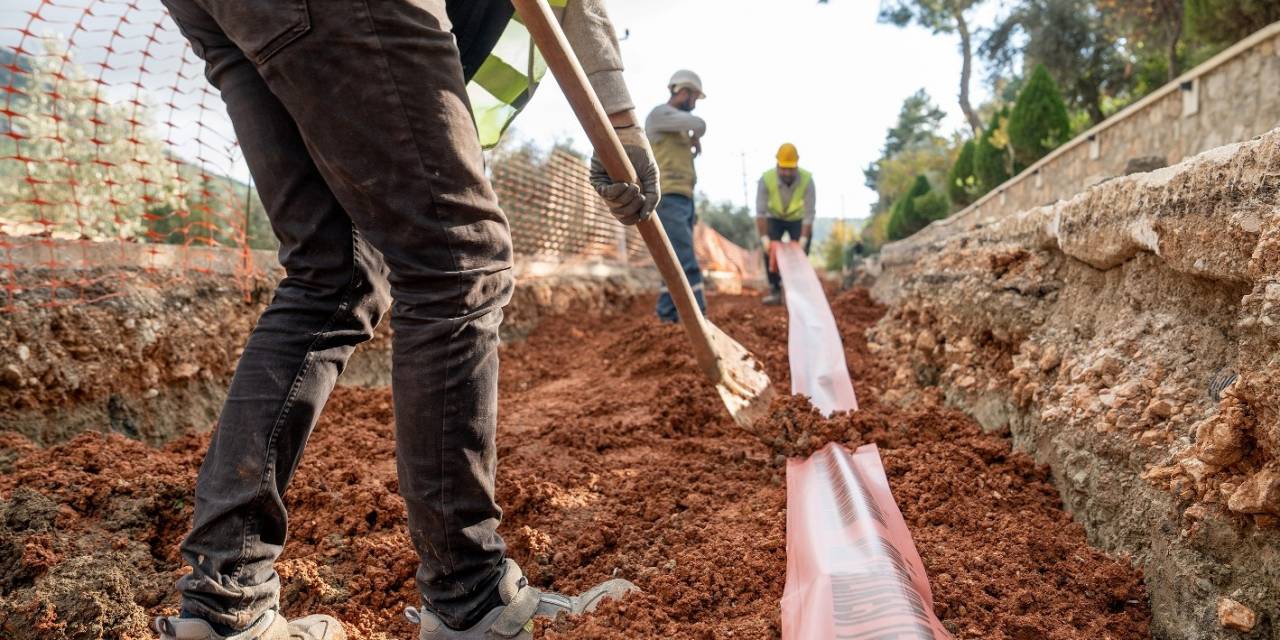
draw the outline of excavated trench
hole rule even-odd
[[[1148,597],[1137,569],[1087,545],[1084,528],[1064,512],[1048,471],[933,393],[921,393],[906,405],[880,401],[895,385],[890,357],[871,354],[864,334],[885,312],[860,289],[832,299],[862,410],[824,420],[800,398],[779,398],[760,434],[745,433],[726,418],[715,391],[698,376],[680,331],[651,321],[652,297],[614,294],[610,302],[560,315],[543,313],[526,339],[503,346],[498,496],[507,514],[502,527],[512,555],[539,586],[572,591],[614,574],[635,581],[644,593],[604,607],[597,615],[541,627],[540,638],[777,638],[786,559],[784,461],[829,443],[878,443],[897,499],[932,580],[936,612],[957,638],[1014,639],[1149,638]],[[0,437],[0,637],[15,639],[146,638],[148,616],[175,611],[174,581],[183,571],[175,548],[190,519],[194,477],[207,437],[207,421],[178,434],[151,439],[112,430],[109,422],[62,442],[6,429]],[[290,545],[280,565],[285,613],[329,612],[342,618],[355,639],[409,638],[414,631],[398,617],[402,606],[414,603],[414,556],[406,536],[404,510],[397,497],[390,392],[384,388],[345,388],[334,393],[286,500],[292,515]],[[760,355],[779,389],[787,389],[786,313],[749,296],[713,298],[712,320]],[[226,371],[234,360],[233,346],[203,362],[198,370]]]
[[[949,221],[886,249],[876,297],[891,302],[891,310],[870,334],[872,347],[895,372],[884,402],[911,405],[920,396],[943,394],[948,404],[976,418],[989,432],[1009,434],[1016,447],[1048,466],[1069,511],[1101,548],[1130,557],[1145,572],[1153,610],[1152,635],[1159,639],[1280,639],[1280,394],[1280,133],[1280,129],[1252,141],[1217,149],[1163,170],[1108,181],[1066,201],[994,219]]]

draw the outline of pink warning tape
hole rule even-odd
[[[951,638],[933,612],[931,589],[922,563],[903,518],[893,498],[876,446],[867,444],[852,454],[834,442],[805,460],[790,460],[787,469],[787,577],[782,603],[782,635],[785,640],[943,640]]]
[[[842,341],[832,312],[821,283],[799,244],[794,242],[779,243],[774,248],[776,261],[785,286],[785,295],[789,318],[789,354],[793,394],[802,394],[809,397],[813,405],[828,416],[837,411],[852,411],[858,408],[856,396],[848,372]]]

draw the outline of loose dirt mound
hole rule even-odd
[[[876,400],[892,382],[891,371],[870,356],[862,332],[883,313],[859,290],[834,301],[863,411],[824,421],[800,399],[780,398],[765,432],[756,437],[734,427],[684,351],[681,331],[652,323],[649,299],[631,302],[627,314],[549,319],[524,342],[504,349],[499,491],[511,553],[538,586],[574,591],[610,575],[631,578],[645,591],[584,620],[560,622],[540,632],[546,638],[767,638],[780,636],[778,605],[785,573],[785,456],[811,451],[827,441],[879,443],[894,491],[933,580],[937,613],[960,638],[1148,638],[1146,596],[1136,571],[1087,547],[1082,530],[1063,513],[1043,469],[930,396],[903,410]],[[10,461],[0,487],[0,635],[6,638],[144,638],[147,615],[174,611],[173,582],[181,572],[175,546],[191,516],[189,498],[206,436],[191,435],[156,450],[117,435],[88,434],[62,445],[40,450],[18,436],[0,438],[0,462]],[[414,630],[396,619],[401,606],[414,603],[412,555],[396,490],[390,394],[384,390],[343,389],[334,394],[287,499],[293,516],[290,549],[281,564],[286,612],[325,611],[340,616],[356,639],[408,638]],[[746,297],[714,299],[713,320],[761,356],[779,389],[788,389],[785,313]]]

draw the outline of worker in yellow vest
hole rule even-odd
[[[675,73],[668,84],[670,95],[668,101],[653,109],[646,120],[645,126],[659,169],[661,198],[657,207],[657,212],[702,310],[706,307],[702,272],[695,256],[693,231],[696,220],[694,193],[696,178],[694,160],[701,152],[701,139],[707,130],[705,120],[691,113],[699,100],[705,98],[700,77],[692,71],[682,70]],[[673,301],[664,286],[657,305],[657,315],[662,322],[678,322],[678,314]]]
[[[798,166],[799,155],[797,148],[789,142],[781,146],[777,153],[777,167],[764,173],[758,184],[756,225],[759,232],[770,289],[763,302],[768,305],[781,304],[781,275],[772,269],[769,253],[771,242],[781,241],[784,234],[792,241],[800,241],[807,255],[810,249],[812,230],[816,209],[816,192],[812,175]]]

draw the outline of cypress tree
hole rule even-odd
[[[1029,166],[1043,157],[1067,139],[1070,133],[1070,122],[1065,103],[1055,82],[1044,65],[1037,65],[1018,97],[1008,123],[1008,137],[1013,149],[1016,163],[1022,166]]]

